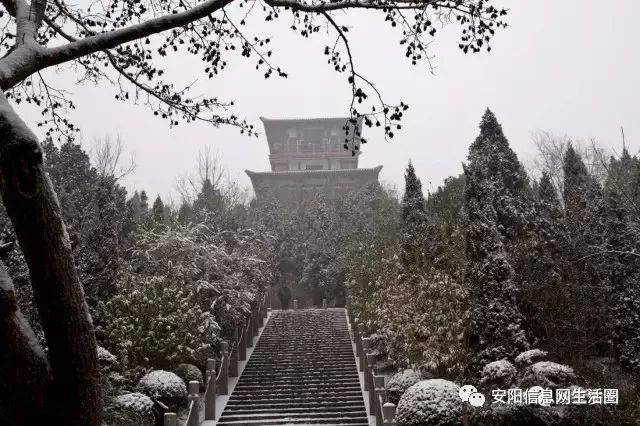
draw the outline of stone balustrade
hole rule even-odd
[[[185,426],[200,426],[202,421],[215,420],[216,412],[216,396],[229,394],[229,377],[238,377],[240,362],[247,360],[247,349],[253,346],[254,340],[268,315],[270,303],[269,295],[265,294],[263,298],[252,311],[244,326],[240,329],[233,330],[231,349],[228,341],[221,341],[220,346],[220,366],[216,369],[216,359],[208,359],[206,365],[204,403],[204,419],[200,419],[200,403],[199,384],[196,380],[189,382],[189,412]],[[177,426],[177,414],[169,412],[164,414],[163,426]]]

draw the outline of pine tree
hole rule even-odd
[[[193,206],[194,211],[199,212],[203,212],[220,213],[224,206],[222,194],[219,189],[215,188],[209,179],[204,179],[201,190],[198,194]]]
[[[613,341],[616,352],[623,367],[632,372],[636,379],[640,379],[640,319],[637,314],[640,310],[640,254],[640,235],[638,235],[638,217],[635,212],[632,186],[637,165],[637,159],[630,156],[625,148],[620,159],[611,158],[605,190],[605,220],[606,232],[605,244],[602,248],[609,286],[612,292],[611,298],[610,323],[612,327]]]
[[[401,213],[401,261],[406,269],[415,271],[423,268],[426,262],[427,228],[427,219],[425,209],[425,202],[422,191],[422,187],[420,179],[416,176],[413,164],[410,162],[406,170],[405,177],[405,192],[402,200]]]
[[[530,249],[529,263],[524,269],[528,280],[522,283],[520,293],[521,309],[528,323],[528,330],[539,339],[542,346],[556,350],[563,347],[568,337],[565,330],[570,330],[565,319],[568,308],[572,306],[571,296],[563,279],[567,261],[566,257],[567,241],[563,210],[555,187],[548,172],[544,171],[540,179],[535,186],[535,212],[532,223],[534,236]],[[548,326],[555,323],[555,327]]]
[[[145,190],[142,190],[140,194],[140,208],[143,214],[146,214],[148,210],[148,197]]]
[[[471,368],[476,372],[486,364],[504,358],[513,358],[530,346],[523,327],[524,319],[518,308],[516,288],[513,269],[509,262],[504,242],[511,234],[504,223],[513,224],[508,219],[518,216],[503,211],[502,218],[498,211],[507,207],[510,201],[514,201],[513,191],[523,187],[526,181],[522,179],[522,169],[510,148],[493,113],[487,109],[480,124],[480,134],[471,147],[466,168],[465,207],[467,218],[466,241],[466,255],[467,259],[466,280],[470,286],[471,304],[471,321],[469,333],[469,345],[474,355]]]
[[[162,201],[160,196],[158,195],[153,204],[151,213],[152,217],[155,222],[160,223],[164,222],[165,218],[165,207]]]
[[[465,176],[463,174],[445,179],[444,184],[428,195],[426,202],[427,219],[430,242],[427,248],[427,258],[429,263],[433,265],[436,270],[445,273],[459,282],[463,282],[465,263],[465,241],[463,225],[465,180]]]
[[[596,179],[590,175],[579,153],[569,144],[563,159],[563,171],[564,177],[563,190],[567,243],[564,255],[564,271],[572,303],[563,314],[568,322],[568,329],[571,334],[571,340],[564,345],[565,350],[573,352],[579,351],[586,354],[600,355],[607,351],[608,330],[606,322],[610,304],[606,259],[602,255],[602,248],[605,241],[605,215],[602,188]]]
[[[184,200],[180,207],[178,213],[178,221],[183,224],[187,224],[192,220],[193,216],[193,210],[192,205],[185,201]]]

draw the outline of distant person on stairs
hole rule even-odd
[[[288,286],[282,286],[279,288],[278,295],[280,300],[281,306],[283,310],[289,309],[289,305],[291,298],[291,292]]]

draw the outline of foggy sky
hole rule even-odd
[[[460,173],[470,144],[478,134],[478,123],[485,108],[492,108],[520,159],[528,164],[535,150],[531,135],[539,129],[584,140],[594,138],[603,146],[619,153],[622,146],[619,126],[623,126],[632,153],[640,150],[640,53],[637,47],[636,19],[640,12],[640,1],[622,0],[604,3],[591,0],[561,0],[516,1],[496,0],[496,5],[510,7],[509,28],[496,33],[491,52],[465,56],[457,47],[460,28],[454,24],[439,33],[431,48],[436,68],[434,76],[423,66],[413,66],[405,59],[403,48],[398,45],[399,32],[383,21],[383,15],[360,11],[335,14],[337,22],[349,26],[353,52],[358,70],[374,82],[390,104],[402,100],[410,105],[401,130],[391,144],[384,141],[382,132],[366,128],[365,135],[369,140],[360,159],[360,167],[383,165],[381,180],[402,187],[405,164],[411,159],[426,190],[435,189],[445,177]],[[259,127],[260,138],[247,138],[234,128],[214,128],[204,123],[184,124],[170,130],[166,121],[155,118],[147,108],[114,101],[115,90],[107,86],[76,85],[73,73],[49,74],[56,83],[73,92],[77,108],[72,117],[83,130],[83,145],[90,149],[93,138],[120,133],[128,153],[135,153],[137,168],[124,182],[129,189],[146,189],[151,196],[175,197],[175,179],[193,169],[198,152],[208,145],[217,150],[231,176],[247,188],[251,184],[243,170],[269,170],[268,149],[258,116],[275,118],[347,116],[350,94],[345,75],[333,72],[321,50],[335,38],[318,33],[309,41],[289,30],[289,18],[268,25],[259,21],[257,13],[246,28],[250,37],[257,27],[259,35],[271,34],[275,61],[289,73],[288,79],[266,79],[254,69],[255,59],[235,58],[221,77],[208,81],[202,73],[203,65],[195,58],[189,61],[173,58],[168,62],[167,71],[183,84],[198,79],[198,93],[236,101],[236,113]],[[27,111],[26,119],[35,131],[36,113]]]

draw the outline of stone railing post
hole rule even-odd
[[[251,326],[251,316],[246,323],[245,328],[245,345],[247,349],[253,346],[253,338]]]
[[[384,376],[380,375],[374,375],[373,378],[375,398],[375,407],[376,425],[383,425],[383,415],[382,406],[386,401],[386,393],[384,381]]]
[[[298,301],[299,300],[295,299],[293,301],[293,309],[296,310],[298,309]]]
[[[394,426],[396,425],[395,418],[396,410],[396,406],[392,403],[388,402],[383,405],[383,425],[388,426]]]
[[[168,412],[164,414],[164,417],[163,426],[177,426],[177,413]]]
[[[372,414],[376,414],[375,393],[375,389],[373,380],[375,364],[376,357],[374,354],[368,353],[366,356],[367,370],[365,371],[365,375],[364,379],[367,384],[367,388],[369,392],[369,404]]]
[[[205,387],[212,376],[215,380],[216,372],[216,363],[215,359],[208,358],[206,362],[205,381]]]
[[[217,387],[220,395],[228,395],[228,369],[229,363],[228,342],[222,340],[221,345],[221,362],[219,376],[219,383],[217,383]]]
[[[187,426],[200,426],[200,418],[199,395],[200,383],[194,380],[189,382],[188,390],[189,394],[188,396],[190,409],[187,422]]]
[[[239,329],[238,333],[242,333],[238,342],[238,352],[239,360],[241,361],[245,361],[246,359],[246,351],[247,347],[246,342],[246,330]]]
[[[366,338],[361,338],[361,344],[360,361],[363,366],[362,370],[365,374],[366,372],[365,368],[366,370],[367,363],[366,354],[368,353],[369,349],[370,338],[368,337],[364,337]]]
[[[206,377],[204,402],[205,404],[205,420],[215,420],[216,408],[216,398],[217,394],[216,389],[216,363],[215,359],[208,359],[206,363]]]
[[[232,340],[235,346],[232,350],[230,354],[229,365],[229,377],[238,377],[239,373],[239,349],[238,332],[237,328],[234,327],[233,331]]]
[[[364,371],[363,368],[364,358],[363,347],[360,332],[359,324],[353,322],[353,333],[355,344],[356,350],[356,354],[358,358],[359,362],[359,371]]]
[[[361,359],[361,363],[363,375],[363,391],[370,391],[371,389],[367,376],[369,373],[368,358],[363,354],[367,351],[368,343],[368,338],[362,338],[363,346],[363,353]]]

